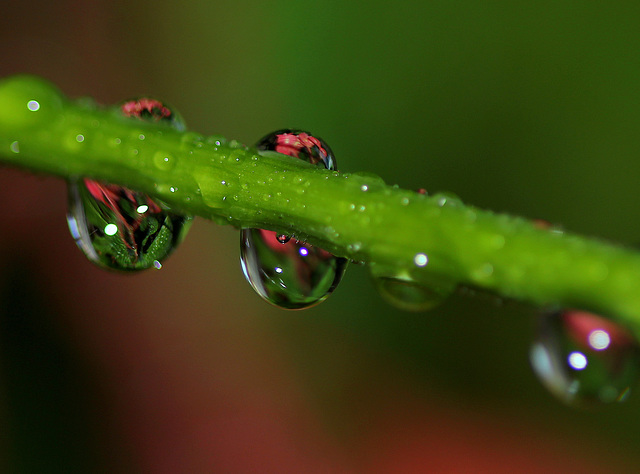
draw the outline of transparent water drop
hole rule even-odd
[[[133,191],[118,185],[105,184],[85,178],[80,178],[69,182],[69,194],[70,206],[67,218],[71,234],[90,261],[104,268],[126,271],[140,270],[157,267],[157,263],[165,259],[184,238],[192,220],[189,216],[172,213],[145,194]]]
[[[176,247],[184,238],[192,221],[192,216],[174,213],[165,204],[151,198],[145,194],[119,185],[111,184],[82,177],[77,177],[69,180],[69,211],[67,217],[69,227],[72,235],[89,260],[101,267],[124,271],[134,271],[162,267],[161,263]],[[121,107],[121,112],[126,116],[144,120],[159,121],[178,129],[184,129],[184,123],[175,113],[158,101],[144,98],[125,102]]]
[[[289,309],[300,309],[309,307],[326,299],[339,283],[346,268],[347,259],[335,256],[321,248],[293,239],[286,235],[267,230],[247,228],[241,231],[241,263],[244,275],[257,293],[265,300],[279,307]],[[325,142],[303,131],[286,129],[271,133],[259,141],[256,146],[259,152],[276,152],[304,160],[311,164],[331,170],[335,170],[336,162],[331,150]]]
[[[626,328],[603,317],[592,313],[571,309],[545,311],[540,317],[538,333],[530,352],[530,360],[534,371],[545,387],[555,396],[567,404],[579,406],[625,401],[640,375],[640,348],[635,338]]]
[[[343,258],[338,258],[323,249],[292,239],[285,243],[278,241],[276,232],[260,229],[241,229],[241,262],[243,273],[254,289],[263,299],[277,306],[288,309],[300,309],[309,307],[326,299],[341,280],[347,261]]]
[[[452,280],[437,275],[425,274],[421,269],[421,277],[419,282],[412,278],[409,271],[397,273],[393,273],[384,268],[372,263],[369,268],[374,283],[381,296],[390,304],[406,311],[425,311],[433,308],[441,303],[455,292],[457,284]]]
[[[383,277],[376,277],[374,282],[382,297],[391,304],[401,309],[409,311],[425,311],[431,309],[444,301],[451,294],[448,290],[429,287],[417,284],[417,283],[399,278]]]

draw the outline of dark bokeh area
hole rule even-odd
[[[334,295],[318,307],[301,312],[284,312],[262,302],[245,282],[239,267],[238,231],[198,220],[181,248],[158,270],[135,276],[106,273],[89,264],[70,238],[66,222],[66,186],[63,181],[2,167],[0,183],[0,472],[635,472],[640,461],[640,398],[634,392],[626,403],[590,410],[573,410],[555,401],[538,383],[527,362],[536,308],[462,292],[428,313],[406,313],[385,304],[374,290],[364,267],[352,265]],[[164,99],[182,113],[189,127],[204,134],[218,133],[250,144],[271,131],[287,127],[309,129],[330,143],[342,171],[369,171],[405,188],[455,192],[465,201],[485,208],[549,220],[571,230],[629,244],[640,242],[635,198],[640,167],[640,60],[640,4],[628,1],[608,5],[565,0],[538,2],[384,2],[324,1],[311,6],[300,2],[27,1],[0,4],[0,76],[31,72],[51,80],[71,97],[89,95],[106,104],[145,94]]]

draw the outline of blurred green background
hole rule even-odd
[[[479,295],[459,294],[429,313],[405,313],[382,302],[363,268],[352,264],[336,293],[319,307],[302,312],[284,312],[263,303],[243,280],[238,261],[238,231],[200,220],[161,271],[137,276],[113,275],[91,267],[67,233],[65,183],[4,167],[0,173],[0,466],[1,472],[576,472],[636,472],[640,461],[640,398],[633,393],[626,403],[591,411],[576,411],[559,404],[537,382],[527,360],[536,308]],[[629,244],[640,243],[636,203],[640,170],[640,2],[526,1],[295,2],[137,1],[6,1],[0,4],[0,76],[26,72],[45,76],[71,97],[89,95],[106,104],[145,94],[164,99],[182,113],[191,129],[208,134],[217,133],[251,144],[270,131],[286,127],[308,129],[331,144],[342,171],[369,171],[405,188],[453,192],[473,205],[563,224],[567,229]]]

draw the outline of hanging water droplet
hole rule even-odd
[[[381,277],[373,279],[377,288],[383,298],[393,305],[401,309],[409,311],[423,311],[428,310],[436,306],[449,296],[433,289],[417,284],[413,282],[397,278]]]
[[[453,281],[444,277],[422,273],[420,282],[413,279],[409,272],[393,273],[373,263],[369,267],[374,283],[383,298],[389,303],[401,309],[409,311],[423,311],[431,309],[444,301],[455,291],[457,284]]]
[[[125,271],[141,270],[149,268],[162,268],[161,261],[165,259],[183,239],[192,221],[192,217],[171,212],[165,205],[152,199],[144,193],[134,191],[122,186],[100,182],[86,178],[78,177],[69,181],[69,212],[67,217],[70,230],[72,235],[89,260],[102,267]],[[123,115],[146,120],[162,121],[178,129],[184,129],[184,125],[177,115],[158,101],[150,99],[139,99],[124,103],[121,108]]]
[[[530,352],[530,360],[535,373],[548,390],[565,403],[575,405],[618,402],[627,398],[632,386],[640,375],[640,348],[635,338],[626,328],[593,313],[570,309],[549,311],[541,315],[538,334]]]
[[[158,266],[156,262],[164,260],[183,239],[192,221],[190,217],[169,212],[145,194],[133,191],[117,185],[105,184],[85,178],[80,178],[69,183],[70,208],[68,215],[68,223],[72,235],[89,260],[102,267],[125,271],[140,270]]]
[[[323,249],[292,239],[287,235],[260,229],[242,229],[241,234],[241,262],[244,275],[257,293],[265,300],[279,307],[290,309],[300,309],[312,306],[326,299],[339,283],[345,270],[347,262],[345,258],[336,257]],[[257,143],[256,148],[261,152],[276,152],[304,160],[311,164],[331,170],[337,167],[332,151],[326,143],[306,132],[295,130],[280,130],[266,136]]]
[[[285,243],[280,242],[275,232],[259,229],[242,229],[241,234],[241,261],[243,273],[256,292],[265,300],[277,306],[288,309],[300,309],[312,306],[326,299],[339,283],[346,267],[346,259],[336,257],[323,249],[292,239]]]

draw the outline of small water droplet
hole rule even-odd
[[[288,309],[300,309],[312,306],[326,299],[339,283],[347,265],[347,260],[336,256],[318,247],[295,240],[286,235],[260,229],[242,229],[241,234],[241,262],[244,275],[257,293],[265,300],[277,306]],[[325,142],[305,132],[294,130],[280,130],[266,136],[257,143],[256,148],[261,152],[276,152],[304,160],[311,164],[331,170],[335,169],[336,163],[331,150]],[[301,193],[305,193],[304,184],[297,191]],[[303,179],[299,177],[297,182],[302,183]],[[272,197],[268,194],[265,199]]]
[[[368,186],[366,185],[362,185],[361,188],[362,191],[364,192],[368,191]]]
[[[626,328],[603,317],[589,312],[571,309],[544,311],[540,317],[538,333],[530,352],[530,359],[534,371],[545,387],[554,395],[565,403],[578,406],[584,406],[596,403],[605,403],[618,402],[625,399],[640,375],[640,348],[635,338]]]
[[[40,104],[38,101],[34,100],[29,100],[27,103],[27,107],[29,111],[35,112],[39,110],[40,110]]]
[[[72,179],[69,183],[69,209],[67,220],[72,235],[89,260],[101,267],[124,271],[132,271],[150,268],[161,268],[161,261],[168,256],[183,239],[192,221],[192,217],[171,212],[165,205],[154,200],[145,194],[117,185],[105,183],[81,177]],[[151,121],[165,121],[177,128],[184,127],[173,112],[159,102],[148,98],[125,102],[121,107],[123,115]],[[83,134],[76,134],[76,141],[80,143],[85,140]],[[135,156],[139,150],[134,149],[130,152]]]
[[[415,265],[419,267],[423,267],[427,265],[428,263],[428,256],[424,253],[419,253],[414,256],[414,261]]]
[[[12,152],[17,154],[20,153],[19,142],[17,141],[13,141],[10,145],[10,149]]]
[[[163,171],[167,171],[173,169],[176,164],[176,158],[166,152],[162,151],[158,151],[154,154],[153,161],[156,168]]]
[[[442,193],[438,193],[433,196],[437,200],[437,204],[441,207],[454,207],[458,206],[462,204],[462,202],[458,196],[453,193],[447,192]]]

